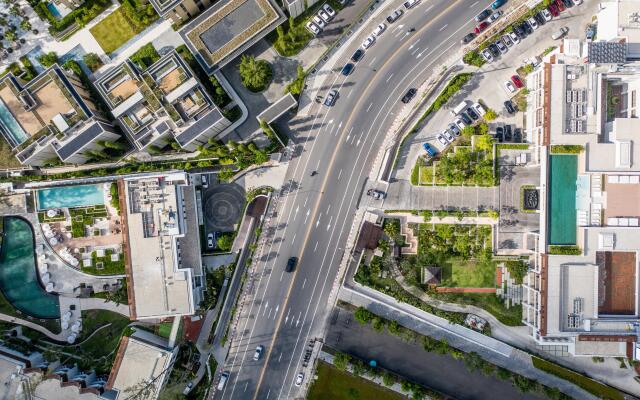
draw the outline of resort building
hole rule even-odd
[[[191,51],[207,73],[211,74],[238,56],[274,29],[286,19],[280,7],[271,0],[246,0],[242,1],[230,0],[221,0],[207,9],[196,18],[180,29],[180,34]]]
[[[141,177],[129,178],[119,181],[120,191],[125,197],[121,198],[123,222],[126,233],[125,244],[128,249],[126,264],[131,319],[154,319],[193,314],[202,297],[203,284],[199,229],[196,211],[195,188],[188,180],[188,175],[183,172],[164,175],[152,175]]]
[[[157,399],[160,392],[170,374],[178,352],[178,346],[172,350],[167,348],[166,340],[144,331],[136,331],[131,337],[123,336],[121,340],[109,378],[105,387],[104,397],[114,400],[134,398]]]
[[[181,25],[199,14],[212,4],[213,0],[149,0],[156,11],[161,17],[177,25]]]
[[[108,120],[98,112],[86,89],[75,75],[66,72],[55,64],[24,85],[17,77],[10,73],[0,80],[0,133],[13,149],[22,165],[41,166],[59,158],[63,163],[82,164],[91,158],[89,152],[103,150],[99,142],[107,141],[112,142],[117,141],[120,137]]]
[[[158,151],[175,140],[185,150],[194,151],[201,145],[207,145],[209,139],[220,139],[231,123],[215,105],[189,67],[176,52],[170,52],[145,70],[141,71],[132,61],[128,60],[111,70],[95,82],[95,85],[109,107],[113,116],[139,151]]]
[[[640,323],[640,144],[635,137],[640,128],[636,102],[640,87],[640,64],[626,62],[626,45],[616,42],[581,43],[577,40],[566,39],[560,47],[545,58],[528,77],[527,139],[536,146],[541,165],[539,254],[523,285],[523,319],[537,343],[551,350],[579,356],[628,357],[640,358],[638,338]]]

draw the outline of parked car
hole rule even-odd
[[[487,109],[480,103],[479,102],[475,102],[473,105],[473,107],[477,113],[481,116],[483,116],[487,113]]]
[[[481,22],[481,23],[477,25],[474,29],[474,33],[477,34],[478,34],[485,30],[489,25],[487,22]]]
[[[509,32],[508,37],[512,40],[514,44],[516,44],[520,43],[520,38],[517,33],[513,32]]]
[[[509,47],[510,47],[514,46],[514,42],[512,40],[509,35],[505,34],[501,39],[504,44]]]
[[[553,17],[558,17],[560,12],[556,4],[552,3],[547,8]]]
[[[508,49],[508,47],[500,40],[498,40],[493,44],[497,47],[501,54],[503,54],[507,53]]]
[[[566,8],[564,4],[561,0],[555,0],[555,4],[560,12],[562,12],[566,10]]]
[[[437,150],[428,143],[424,143],[423,146],[423,148],[427,153],[430,157],[434,157],[438,154]]]
[[[446,139],[443,134],[440,133],[436,135],[436,140],[441,144],[446,147],[449,143]]]
[[[321,31],[326,25],[326,24],[319,16],[315,15],[314,15],[312,19],[313,21],[320,29]]]
[[[514,130],[514,136],[513,141],[517,143],[521,143],[522,141],[522,130],[521,128],[517,128],[515,129]]]
[[[518,37],[518,38],[522,39],[526,38],[527,34],[526,29],[524,29],[524,23],[520,24],[513,27],[513,31]]]
[[[363,49],[359,48],[352,54],[351,59],[353,62],[357,62],[364,56],[365,52]]]
[[[381,22],[374,30],[372,35],[379,36],[386,30],[386,24],[382,23]]]
[[[504,84],[504,86],[509,93],[515,93],[516,89],[512,82],[510,81],[505,81]]]
[[[562,0],[562,3],[566,6],[564,7],[569,8],[573,6],[575,4],[571,1],[573,0]]]
[[[512,126],[510,125],[505,125],[504,138],[505,141],[507,142],[511,142],[513,138],[512,137]]]
[[[476,22],[481,22],[491,16],[491,12],[489,9],[485,9],[477,15],[474,18]]]
[[[479,119],[480,117],[473,107],[468,107],[466,110],[466,114],[473,120],[475,121]]]
[[[461,131],[467,126],[468,126],[462,119],[458,117],[459,118],[454,119],[454,124],[459,127],[459,128]]]
[[[329,23],[330,22],[332,18],[323,10],[319,10],[321,11],[318,11],[317,15],[321,18],[327,23]]]
[[[446,140],[450,143],[451,143],[455,140],[452,134],[448,130],[444,130],[442,134]]]
[[[491,4],[491,8],[495,10],[496,9],[497,9],[503,5],[508,1],[506,0],[496,0]]]
[[[540,27],[539,26],[535,18],[531,17],[530,18],[526,20],[526,24],[527,23],[534,29],[532,30],[536,30]]]
[[[567,34],[569,30],[568,27],[562,27],[552,35],[552,39],[555,40],[561,39],[563,37]]]
[[[492,23],[496,21],[503,13],[502,11],[496,11],[488,17],[487,22]]]
[[[504,102],[504,104],[505,108],[509,114],[512,114],[516,112],[516,109],[511,100],[508,100]]]
[[[295,386],[300,387],[304,379],[304,375],[301,371],[301,373],[298,373],[295,379]]]
[[[335,11],[329,4],[325,3],[322,8],[331,18],[335,17],[336,13]]]
[[[419,3],[420,0],[409,0],[404,3],[404,7],[407,9],[411,9],[412,8]]]
[[[472,123],[472,121],[470,117],[468,116],[463,112],[459,114],[459,117],[464,121],[466,125],[471,125]]]
[[[498,126],[496,129],[495,137],[497,138],[499,142],[503,142],[504,140],[504,131],[503,127]]]
[[[367,49],[372,46],[375,42],[375,36],[371,35],[370,35],[363,41],[362,46],[363,49]]]
[[[207,236],[207,246],[209,249],[213,249],[215,245],[214,241],[214,237],[213,233],[209,233]]]
[[[383,199],[386,197],[386,193],[382,191],[374,189],[368,189],[367,191],[367,195],[372,197],[377,200]]]
[[[461,135],[461,131],[458,126],[453,123],[451,123],[448,125],[448,129],[456,136],[460,136]]]
[[[574,5],[581,5],[583,2],[583,0],[573,0]]]
[[[401,101],[406,104],[410,102],[417,92],[418,91],[414,88],[410,88],[405,94],[402,98]]]
[[[261,357],[264,350],[264,348],[262,345],[258,345],[255,350],[253,358],[254,361],[258,361]]]
[[[593,40],[595,37],[596,31],[594,26],[593,25],[589,25],[586,30],[585,35],[586,39],[589,40]]]
[[[538,12],[534,14],[533,17],[540,27],[541,26],[545,24],[546,24],[546,19],[545,21],[544,17],[541,12]]]
[[[308,23],[307,21],[306,27],[309,31],[315,35],[318,35],[321,31],[321,30],[314,22],[310,21]]]
[[[511,78],[511,80],[515,87],[519,89],[523,87],[524,85],[522,81],[518,75],[513,75]]]
[[[287,262],[285,269],[286,272],[291,272],[295,269],[297,262],[297,257],[290,257]]]
[[[532,34],[534,30],[530,23],[528,21],[524,21],[521,26],[525,31],[527,35],[531,35]]]
[[[329,92],[326,97],[324,103],[325,106],[329,107],[333,106],[338,96],[338,91],[334,89]]]
[[[475,37],[476,36],[475,33],[468,33],[468,34],[464,36],[464,37],[461,41],[462,44],[466,44],[472,41]]]
[[[396,10],[386,18],[386,19],[388,23],[392,23],[399,19],[402,16],[403,12],[403,11],[399,9],[397,10]]]
[[[347,63],[342,69],[341,71],[342,75],[346,76],[350,75],[354,68],[354,64],[350,63]]]
[[[543,9],[542,8],[541,13],[543,17],[547,22],[552,20],[552,15],[548,9]]]
[[[494,59],[491,53],[488,49],[484,49],[481,53],[482,57],[486,60],[485,61],[489,63],[493,62]]]
[[[496,57],[500,56],[501,53],[499,49],[495,44],[496,43],[493,43],[488,46],[488,48],[489,50],[494,57]]]

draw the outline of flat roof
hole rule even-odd
[[[175,136],[176,141],[182,146],[186,146],[192,141],[214,126],[220,121],[225,119],[217,107],[213,107],[208,112],[195,122],[190,125],[183,132],[178,132]]]
[[[547,301],[547,333],[551,334],[569,331],[584,331],[583,320],[597,318],[598,265],[592,264],[579,264],[565,261],[564,257],[555,257],[549,257],[548,276]],[[575,327],[570,323],[572,313],[579,316]]]
[[[607,201],[605,211],[605,221],[611,217],[640,217],[640,184],[620,183],[612,183],[608,178],[605,182],[605,190]]]
[[[636,252],[610,252],[597,252],[596,257],[596,261],[599,267],[598,298],[598,313],[608,315],[636,315]]]

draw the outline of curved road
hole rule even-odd
[[[291,184],[290,192],[281,198],[277,213],[264,230],[267,240],[257,251],[258,266],[253,291],[253,302],[244,305],[245,317],[240,319],[225,367],[232,374],[223,391],[215,394],[217,399],[281,399],[302,397],[302,390],[293,385],[295,377],[302,367],[303,356],[310,339],[321,336],[330,308],[328,297],[335,282],[356,208],[366,186],[366,180],[386,135],[403,104],[399,100],[410,87],[418,87],[437,71],[433,70],[459,49],[460,38],[474,27],[473,17],[489,4],[484,1],[424,0],[410,11],[403,8],[405,14],[393,24],[387,24],[387,29],[359,62],[351,75],[345,78],[339,70],[370,31],[387,16],[387,11],[368,23],[365,33],[353,37],[333,71],[327,71],[322,94],[337,88],[339,96],[334,107],[328,108],[315,103],[308,116],[296,117],[289,124],[296,134],[297,156],[290,162],[287,177]],[[297,256],[299,261],[295,273],[284,273],[284,266],[290,256]],[[265,345],[265,353],[260,361],[252,361],[256,345]],[[372,200],[365,195],[362,199],[363,205]],[[408,33],[409,27],[416,27],[416,32]],[[312,170],[318,170],[318,175],[310,177]]]

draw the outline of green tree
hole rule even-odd
[[[278,26],[277,26],[276,30],[278,37],[279,40],[283,40],[283,39],[285,35],[283,27],[280,25]]]
[[[333,363],[336,368],[342,371],[346,370],[349,364],[350,360],[350,356],[344,353],[340,352],[336,353],[334,357]]]
[[[466,137],[468,137],[468,138],[474,135],[475,133],[475,127],[473,126],[468,126],[464,127],[461,133]]]
[[[484,59],[477,51],[474,50],[467,53],[463,56],[463,62],[469,65],[474,65],[472,66],[480,67],[485,64],[485,60]]]
[[[51,52],[44,54],[39,57],[38,60],[44,67],[50,67],[58,62],[58,57],[56,53],[54,52]]]
[[[219,250],[224,251],[226,252],[231,250],[233,243],[234,239],[232,234],[222,234],[217,240],[217,246]]]
[[[384,372],[382,376],[382,380],[384,385],[390,387],[388,386],[392,386],[396,381],[395,377],[388,372]]]
[[[95,53],[88,53],[83,56],[83,60],[84,62],[91,71],[94,72],[98,69],[103,65],[102,61],[99,56]]]
[[[483,122],[477,125],[477,134],[481,135],[485,135],[489,133],[489,127],[487,123]]]
[[[358,307],[358,308],[354,314],[354,318],[361,324],[363,325],[367,324],[372,321],[373,317],[374,319],[374,314],[369,311],[365,308],[361,306],[362,307]]]
[[[222,181],[223,181],[227,182],[231,180],[235,174],[235,172],[230,168],[223,168],[218,174],[218,178]]]
[[[486,121],[490,122],[496,119],[497,117],[497,116],[496,112],[492,109],[489,108],[483,117],[485,120]]]
[[[17,34],[15,30],[11,29],[5,32],[4,37],[7,41],[12,42],[16,40],[17,38]]]
[[[239,65],[239,71],[242,83],[248,89],[253,92],[259,92],[265,90],[270,84],[272,77],[272,69],[269,63],[264,60],[256,60],[254,56],[242,55],[240,64]]]
[[[475,137],[475,141],[474,143],[477,150],[483,151],[487,152],[492,150],[494,140],[490,135],[484,134]]]
[[[27,31],[31,30],[32,26],[28,19],[27,20],[26,18],[22,20],[20,24],[20,28],[26,31]]]

